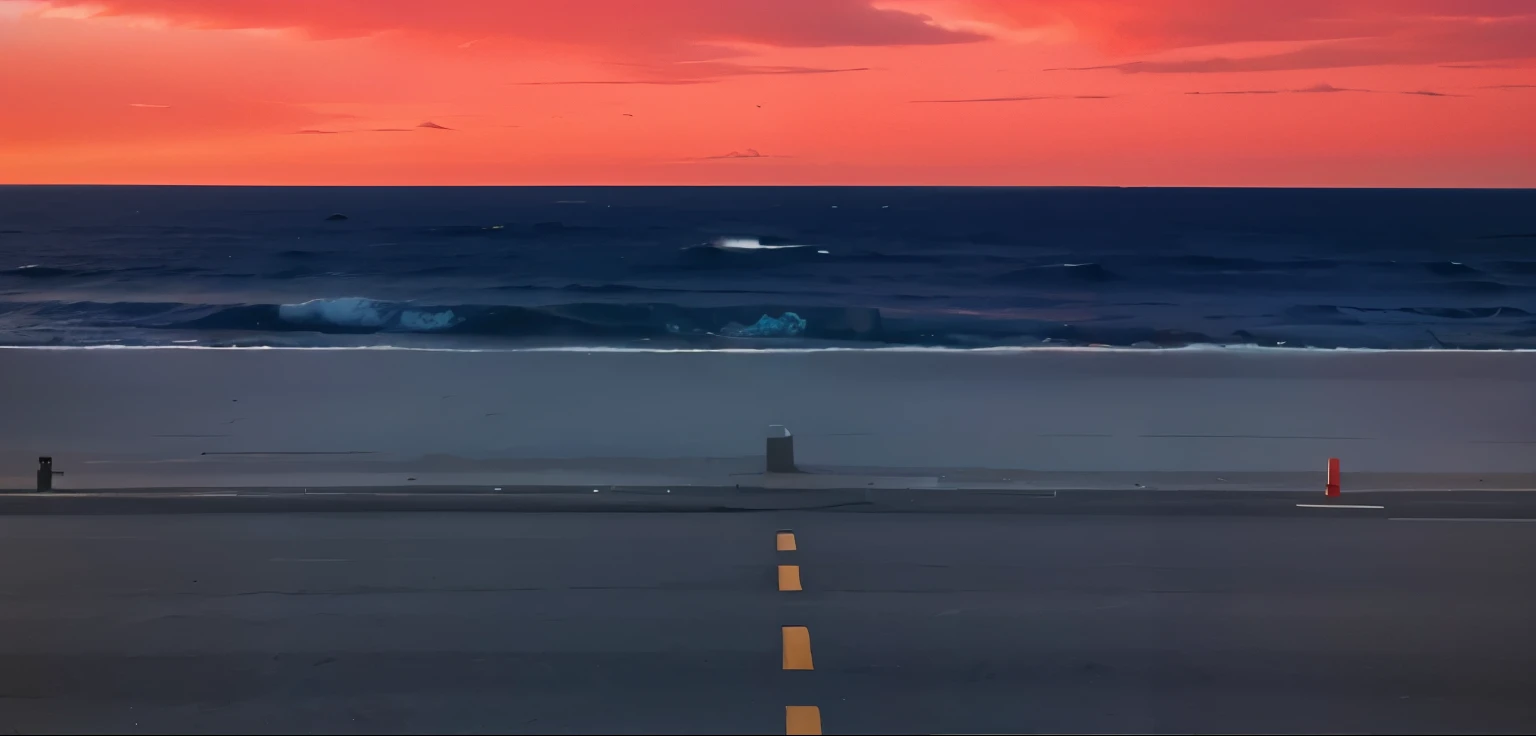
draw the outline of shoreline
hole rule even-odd
[[[572,353],[703,354],[715,353],[737,355],[763,354],[870,353],[954,353],[967,354],[1044,352],[1153,354],[1198,352],[1238,354],[1245,353],[1282,355],[1301,354],[1523,354],[1536,353],[1536,348],[1438,348],[1300,347],[1202,343],[1173,347],[1140,347],[1097,345],[1056,345],[961,347],[904,345],[869,347],[836,346],[818,347],[664,348],[611,346],[450,347],[379,345],[338,346],[190,345],[0,345],[0,350],[37,351],[136,350],[277,351],[388,351],[444,353]]]

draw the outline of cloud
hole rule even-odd
[[[968,0],[972,8],[1018,26],[1064,28],[1113,56],[1156,54],[1230,44],[1283,43],[1297,47],[1281,51],[1171,59],[1145,59],[1111,64],[1055,69],[1061,71],[1115,70],[1124,73],[1208,73],[1292,70],[1387,65],[1434,65],[1478,68],[1515,60],[1536,58],[1536,17],[1530,0],[1287,0],[1283,3],[1236,0]]]
[[[1295,93],[1323,93],[1368,92],[1374,92],[1374,90],[1359,88],[1348,88],[1336,87],[1327,83],[1319,83],[1309,87],[1292,90],[1291,91]]]
[[[785,47],[890,46],[966,43],[985,39],[981,34],[942,27],[922,13],[876,7],[872,0],[651,0],[642,4],[629,0],[438,0],[428,3],[411,0],[47,0],[51,6],[95,14],[153,18],[178,26],[225,29],[289,29],[317,38],[346,38],[385,34],[446,37],[464,47],[489,40],[507,40],[591,48],[622,57],[700,54],[720,58],[728,45],[751,44]]]
[[[714,74],[719,76],[730,75],[810,75],[833,74],[870,71],[870,67],[828,68],[793,66],[775,66],[747,65],[715,62],[709,63],[706,67],[714,70]],[[698,63],[687,65],[692,68],[699,68],[706,65]]]
[[[1193,91],[1184,93],[1187,95],[1204,95],[1208,96],[1217,95],[1272,95],[1279,94],[1288,90],[1235,90],[1231,91]]]
[[[1218,91],[1198,91],[1186,92],[1187,95],[1264,95],[1287,94],[1322,94],[1351,92],[1356,93],[1371,93],[1377,91],[1369,89],[1336,87],[1327,83],[1319,83],[1306,88],[1292,89],[1269,89]]]
[[[448,131],[453,131],[455,129],[429,121],[418,123],[417,128]],[[382,128],[379,132],[385,132]]]
[[[603,85],[690,85],[715,83],[733,76],[786,76],[835,74],[870,71],[869,67],[830,68],[793,66],[773,66],[751,65],[712,61],[708,62],[688,62],[665,65],[623,65],[641,68],[642,77],[637,79],[595,80],[570,80],[523,82],[515,83],[524,86]]]
[[[1086,71],[1115,70],[1124,71],[1126,67],[1140,62],[1134,62],[1127,64],[1097,65],[1092,66],[1070,67],[1052,67],[1041,69],[1045,72],[1074,71],[1075,72]]]
[[[1194,91],[1184,93],[1188,95],[1258,95],[1303,94],[1360,93],[1380,93],[1384,91],[1361,88],[1344,88],[1325,83],[1320,83],[1309,87],[1294,89],[1264,89],[1221,91]],[[1386,92],[1393,94],[1415,95],[1435,97],[1463,97],[1467,95],[1452,94],[1426,90]]]
[[[377,128],[333,130],[327,129],[303,129],[295,132],[295,134],[323,134],[327,135],[361,133],[410,133],[422,128],[445,130],[455,130],[430,122],[425,122],[413,128]]]
[[[1498,85],[1483,86],[1482,89],[1515,90],[1532,89],[1536,89],[1536,84],[1502,84]]]
[[[562,86],[571,85],[575,86],[590,85],[689,85],[713,83],[719,81],[718,79],[655,79],[651,80],[569,80],[551,81],[519,82],[514,84],[522,86]]]
[[[1032,96],[1012,96],[984,98],[938,99],[912,100],[911,102],[917,104],[928,104],[933,103],[946,104],[1027,102],[1031,101],[1076,99],[1083,100],[1093,100],[1112,99],[1114,95],[1034,95]]]
[[[128,103],[128,107],[138,108],[161,109],[167,109],[171,107],[170,105],[143,103]]]
[[[762,154],[756,149],[752,148],[748,148],[743,151],[732,151],[726,154],[701,157],[688,160],[695,161],[736,160],[748,160],[774,158],[786,158],[786,156]]]

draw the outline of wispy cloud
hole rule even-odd
[[[553,86],[576,85],[688,85],[712,83],[720,80],[717,79],[638,79],[634,80],[570,80],[550,81],[518,82],[513,84],[521,86]]]
[[[1115,58],[1183,51],[1181,59],[1148,58],[1101,65],[1057,68],[1061,71],[1115,70],[1124,73],[1211,73],[1383,66],[1437,65],[1458,68],[1492,68],[1536,57],[1536,13],[1530,0],[1218,0],[966,0],[966,4],[1008,26],[1032,30],[1065,29]],[[1283,51],[1257,51],[1252,55],[1198,57],[1200,49],[1245,44],[1284,44]]]
[[[128,103],[129,107],[139,108],[160,109],[167,109],[171,107],[170,105],[145,103]]]
[[[717,70],[719,75],[737,75],[742,76],[765,75],[810,75],[831,74],[870,71],[869,67],[823,68],[819,67],[749,65],[721,63],[712,63],[710,67]]]
[[[747,148],[742,151],[732,151],[726,154],[700,157],[686,160],[691,161],[712,161],[735,160],[751,160],[777,158],[788,158],[788,156],[764,154],[753,148]]]
[[[1481,87],[1483,89],[1512,90],[1536,89],[1536,84],[1501,84],[1499,85],[1492,85]]]
[[[1304,94],[1359,93],[1380,94],[1397,94],[1436,97],[1465,97],[1465,95],[1438,92],[1429,90],[1389,91],[1360,88],[1351,88],[1337,87],[1325,82],[1308,87],[1295,89],[1260,89],[1217,91],[1193,91],[1184,93],[1188,95],[1219,96],[1224,95],[1259,95]]]
[[[1020,96],[1011,96],[984,98],[936,99],[913,100],[909,102],[916,104],[949,104],[1026,102],[1048,100],[1096,100],[1111,99],[1115,95],[1022,95]]]
[[[1287,90],[1229,90],[1227,91],[1191,91],[1184,94],[1189,95],[1216,96],[1227,95],[1274,95],[1289,91]]]
[[[1377,91],[1369,89],[1337,87],[1327,83],[1320,83],[1309,87],[1294,89],[1266,89],[1215,91],[1198,91],[1186,92],[1187,95],[1265,95],[1288,94],[1318,94],[1341,93],[1372,93]]]
[[[1088,71],[1113,70],[1124,71],[1124,67],[1140,62],[1132,62],[1124,64],[1098,65],[1074,67],[1052,67],[1041,69],[1045,72],[1076,71]]]
[[[526,86],[592,85],[659,85],[663,86],[708,84],[720,82],[732,77],[745,76],[792,76],[837,74],[870,71],[869,67],[828,68],[818,67],[751,65],[711,61],[707,62],[686,62],[662,65],[642,65],[626,64],[621,66],[640,67],[639,76],[633,78],[609,80],[567,80],[520,82],[515,84]]]
[[[1319,83],[1308,87],[1292,90],[1293,93],[1318,93],[1322,94],[1335,93],[1362,92],[1368,93],[1377,91],[1372,89],[1339,87],[1326,83]]]
[[[290,29],[315,38],[354,38],[383,35],[442,38],[463,48],[503,40],[502,46],[538,44],[586,48],[612,59],[665,59],[697,53],[723,58],[739,53],[736,43],[788,48],[806,48],[940,45],[987,40],[981,33],[944,27],[922,12],[880,7],[872,0],[653,0],[638,4],[631,0],[442,0],[424,3],[419,0],[140,0],[48,0],[54,7],[76,9],[92,15],[145,17],[180,26],[216,29]]]
[[[425,122],[413,128],[398,128],[390,127],[355,129],[306,129],[298,130],[293,134],[306,135],[333,135],[363,133],[409,133],[416,132],[421,129],[426,129],[452,131],[453,129],[430,122]]]

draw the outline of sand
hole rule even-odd
[[[690,353],[582,352],[442,352],[383,350],[266,350],[0,349],[0,488],[32,487],[37,455],[55,456],[59,489],[133,487],[568,484],[765,484],[761,475],[766,426],[778,423],[792,428],[799,462],[816,476],[768,480],[768,485],[1124,487],[1285,487],[1312,484],[1329,456],[1339,456],[1353,481],[1385,487],[1536,487],[1536,353],[1423,352],[1419,353],[1190,351]]]

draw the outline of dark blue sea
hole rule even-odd
[[[1350,190],[937,188],[418,188],[0,187],[0,344],[28,346],[386,346],[470,349],[592,346],[641,349],[1068,346],[1165,348],[1208,345],[1295,348],[1448,349],[1536,348],[1536,190]]]

